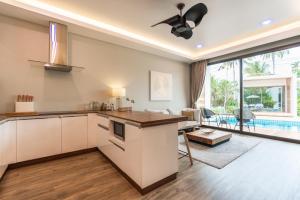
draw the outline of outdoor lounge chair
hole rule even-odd
[[[219,126],[219,124],[218,115],[211,110],[206,108],[200,108],[201,112],[202,120],[203,118],[202,122],[208,122],[209,126],[211,122],[216,122],[217,126]]]
[[[256,118],[253,112],[249,111],[251,110],[247,108],[244,108],[243,111],[243,126],[247,126],[250,133],[250,125],[252,125],[254,129],[255,132],[255,118]],[[240,109],[236,109],[235,111],[234,109],[234,115],[237,121],[234,127],[235,130],[236,126],[240,126]]]

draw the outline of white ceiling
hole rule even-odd
[[[78,26],[93,30],[93,35],[101,39],[106,40],[126,46],[140,48],[152,48],[152,51],[157,50],[158,52],[163,51],[168,54],[175,55],[190,61],[215,56],[260,44],[300,34],[300,0],[294,0],[201,0],[203,1],[195,0],[37,0],[43,6],[36,6],[33,0],[0,0],[5,3],[16,6],[29,11],[39,13],[38,17],[34,16],[35,20],[39,19],[43,19],[43,15],[53,18],[56,18],[69,24],[74,24]],[[186,5],[184,12],[193,5],[197,3],[202,2],[206,4],[208,8],[208,13],[203,19],[202,23],[194,30],[194,34],[192,38],[188,40],[176,37],[170,33],[171,27],[164,24],[151,29],[150,25],[170,17],[179,13],[175,5],[180,2],[184,2]],[[127,38],[128,34],[120,34],[112,33],[113,37],[109,39],[105,37],[100,37],[97,32],[103,32],[110,34],[108,30],[103,31],[84,21],[74,19],[68,15],[58,16],[62,12],[52,9],[57,8],[76,14],[76,17],[81,16],[101,22],[105,23],[134,34],[135,38],[130,36]],[[262,26],[261,22],[266,19],[273,19],[273,24],[266,26]],[[0,7],[0,13],[12,15],[14,11],[10,9],[9,13]],[[14,16],[18,17],[23,17],[20,11],[15,10]],[[196,47],[199,43],[203,44],[205,48],[197,49]],[[80,33],[84,33],[88,34],[86,30],[81,29]],[[50,11],[47,6],[52,6]],[[44,22],[48,19],[44,17]],[[125,42],[121,40],[128,39]],[[0,5],[3,8],[4,4]],[[117,41],[115,37],[119,38]]]

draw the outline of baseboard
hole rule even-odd
[[[132,179],[123,171],[109,158],[102,152],[98,148],[98,150],[102,155],[104,157],[108,160],[111,164],[126,180],[134,187],[135,187],[140,194],[144,195],[152,191],[161,186],[174,180],[177,178],[177,173],[175,173],[167,177],[152,184],[144,188],[142,188]]]
[[[165,178],[154,183],[150,185],[145,188],[143,188],[141,194],[143,195],[148,193],[156,189],[161,186],[170,182],[176,179],[177,177],[177,173],[175,173]]]
[[[8,169],[13,169],[22,167],[31,165],[45,162],[55,160],[64,158],[69,157],[86,153],[94,152],[98,150],[97,149],[96,147],[93,148],[85,149],[71,152],[59,154],[57,155],[49,156],[41,158],[15,163],[8,165]]]

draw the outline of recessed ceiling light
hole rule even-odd
[[[196,44],[196,48],[202,48],[204,46],[202,44],[198,44],[197,46]]]
[[[260,23],[263,25],[268,25],[272,23],[272,20],[271,19],[267,19],[263,21]]]

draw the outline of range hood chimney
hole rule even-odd
[[[72,66],[68,65],[68,29],[66,25],[57,23],[55,22],[49,22],[49,61],[47,62],[31,60],[28,61],[43,63],[46,70],[60,71],[64,72],[68,72],[72,71],[73,67],[74,68],[84,69],[81,67]]]

